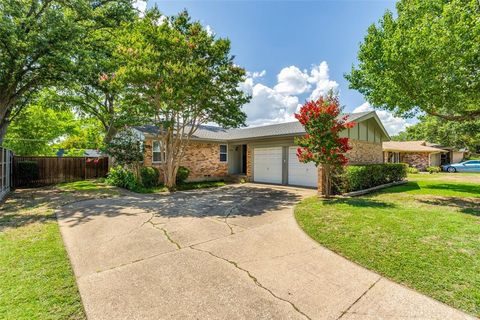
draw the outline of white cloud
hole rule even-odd
[[[265,70],[258,72],[247,72],[247,76],[244,82],[239,86],[242,90],[252,96],[251,101],[242,107],[247,115],[247,120],[249,125],[260,125],[290,121],[294,121],[294,113],[298,111],[301,105],[299,95],[310,94],[310,99],[315,99],[322,95],[327,94],[329,90],[338,90],[338,83],[329,79],[329,71],[327,62],[323,61],[317,66],[314,65],[308,73],[307,69],[303,71],[295,66],[284,67],[277,75],[277,82],[274,86],[270,87],[258,81],[266,74]]]
[[[278,84],[273,88],[278,92],[284,94],[290,95],[295,94],[300,94],[304,93],[310,89],[310,85],[308,83],[308,75],[295,66],[291,66],[289,67],[283,68],[277,76]]]
[[[376,112],[383,124],[385,128],[390,135],[394,135],[399,133],[401,131],[406,130],[404,129],[411,124],[408,121],[400,117],[396,117],[391,113],[387,111],[383,110],[376,110]],[[367,101],[353,110],[354,113],[357,112],[373,111],[374,109]]]
[[[337,91],[339,85],[336,81],[330,80],[329,75],[329,67],[326,61],[322,61],[319,66],[313,66],[313,67],[310,73],[310,77],[308,78],[308,82],[315,84],[315,88],[311,94],[310,97],[311,100],[317,99],[321,96],[326,95],[330,90]]]
[[[215,34],[213,30],[210,25],[206,25],[205,28],[206,31],[209,36],[213,36]]]
[[[146,10],[147,5],[147,1],[138,0],[133,2],[133,7],[138,10],[141,17],[143,17],[144,14]]]
[[[245,112],[246,112],[249,125],[261,125],[265,124],[291,121],[295,120],[293,114],[299,106],[299,100],[297,96],[285,95],[280,93],[269,87],[259,83],[255,84],[247,79],[243,87],[245,91],[251,94],[252,98],[250,102],[242,107]]]

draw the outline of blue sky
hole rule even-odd
[[[235,62],[249,71],[249,77],[243,86],[253,97],[251,103],[244,107],[251,125],[256,125],[293,120],[293,114],[306,99],[317,96],[332,88],[339,90],[340,100],[346,112],[359,111],[371,109],[359,92],[347,88],[348,84],[343,75],[355,64],[359,44],[365,36],[368,26],[378,21],[387,9],[394,11],[395,1],[222,1],[155,1],[149,0],[146,7],[151,7],[156,4],[164,14],[173,15],[186,8],[194,20],[198,20],[213,31],[217,36],[230,38],[232,45],[232,54],[236,57]],[[394,117],[382,110],[380,115],[390,133],[396,133],[406,125],[405,120]]]

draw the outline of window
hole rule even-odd
[[[227,162],[227,156],[228,150],[227,145],[220,145],[220,162]]]
[[[153,141],[152,156],[152,162],[156,163],[163,162],[165,158],[165,153],[163,153],[163,157],[162,158],[161,146],[161,142],[159,141]]]

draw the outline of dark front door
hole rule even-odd
[[[242,167],[242,172],[240,173],[246,174],[247,170],[247,145],[242,145],[242,159],[241,163]]]

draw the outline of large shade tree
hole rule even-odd
[[[245,124],[246,116],[240,108],[250,99],[239,88],[239,83],[244,80],[245,70],[236,65],[230,53],[230,42],[226,39],[217,38],[206,30],[200,23],[192,21],[186,11],[175,16],[166,18],[155,8],[145,13],[145,18],[139,18],[136,22],[126,26],[125,31],[120,40],[119,54],[127,60],[127,65],[116,74],[128,83],[130,103],[147,122],[155,124],[158,128],[158,138],[160,142],[160,150],[163,155],[162,163],[163,179],[166,186],[171,189],[175,188],[177,170],[192,136],[201,124],[214,122],[224,127],[236,127]]]
[[[124,23],[133,21],[138,13],[131,7],[124,7],[122,10],[112,15],[104,26],[90,31],[87,36],[81,39],[81,49],[77,54],[72,72],[72,81],[65,82],[63,86],[58,86],[52,95],[52,103],[65,105],[83,114],[94,117],[101,123],[104,133],[104,143],[108,144],[116,135],[119,130],[126,125],[136,124],[128,109],[129,105],[124,103],[125,83],[116,78],[116,72],[122,65],[123,59],[114,53],[117,49],[117,36]]]
[[[427,114],[454,121],[467,121],[480,118],[480,2],[476,0],[401,0],[396,4],[397,14],[386,12],[380,22],[369,27],[368,33],[360,47],[358,55],[359,64],[346,77],[350,82],[350,87],[359,90],[372,105],[392,111],[401,116],[412,116],[420,111]]]
[[[0,144],[11,120],[30,102],[30,98],[43,88],[71,80],[78,53],[82,50],[81,40],[87,37],[92,30],[97,30],[109,25],[132,8],[132,0],[108,0],[102,1],[88,0],[0,0]]]

